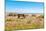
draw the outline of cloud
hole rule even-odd
[[[40,10],[36,9],[18,9],[14,11],[17,13],[43,13],[43,9],[38,9]]]

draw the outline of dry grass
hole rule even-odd
[[[20,19],[22,18],[12,18],[14,17],[6,18],[5,22],[6,20],[5,27],[6,25],[5,30],[8,31],[15,30],[19,30],[30,29],[36,29],[43,28],[44,27],[43,20],[44,22],[44,18],[40,17],[39,17],[31,16],[33,17],[26,18]]]

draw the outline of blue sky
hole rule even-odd
[[[31,2],[19,1],[7,0],[6,1],[6,12],[11,12],[22,13],[43,13],[43,9],[44,3],[42,2]]]

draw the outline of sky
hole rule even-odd
[[[43,13],[43,11],[44,3],[42,2],[34,2],[24,1],[12,0],[6,0],[6,12],[11,12],[22,13]]]

